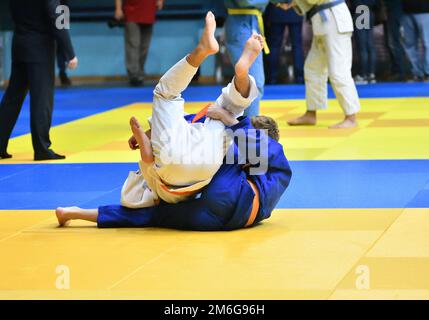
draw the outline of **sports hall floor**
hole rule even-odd
[[[151,89],[112,88],[108,89],[71,89],[57,91],[52,136],[54,150],[69,156],[65,162],[33,163],[27,102],[8,148],[14,160],[0,162],[0,299],[28,298],[45,299],[81,298],[204,299],[290,299],[301,298],[318,299],[429,298],[429,84],[378,84],[358,88],[362,101],[359,129],[328,131],[327,126],[341,119],[342,113],[336,101],[330,99],[330,109],[321,113],[317,127],[287,127],[286,120],[304,112],[304,88],[300,86],[281,86],[267,87],[261,111],[276,118],[281,126],[281,139],[294,172],[292,182],[271,218],[255,228],[231,232],[208,233],[153,229],[109,229],[99,230],[89,223],[73,223],[69,228],[58,228],[54,214],[56,206],[78,205],[88,208],[100,205],[118,203],[120,188],[129,171],[137,168],[138,153],[129,151],[126,141],[130,135],[128,120],[133,114],[143,120],[150,115]],[[185,94],[188,112],[196,111],[218,95],[219,87],[191,87]],[[61,290],[56,288],[57,266],[67,266],[70,277],[70,289]]]

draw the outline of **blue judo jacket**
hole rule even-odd
[[[215,231],[239,229],[244,227],[249,218],[253,203],[254,193],[247,180],[251,180],[257,185],[260,195],[260,207],[254,224],[270,217],[273,210],[289,184],[292,173],[281,144],[270,138],[262,131],[256,131],[251,124],[250,119],[246,117],[241,119],[239,123],[228,128],[233,132],[241,131],[246,137],[246,150],[258,151],[262,142],[268,142],[267,157],[267,169],[259,174],[249,174],[247,169],[243,169],[243,163],[254,163],[252,156],[253,152],[242,152],[236,140],[233,144],[229,152],[233,152],[237,163],[228,164],[224,162],[209,184],[194,199],[175,204],[170,204],[162,202],[157,206],[139,209],[130,209],[119,206],[103,206],[99,208],[98,227],[103,228],[138,227],[157,227],[204,231]],[[188,121],[192,120],[194,114],[186,117]],[[204,121],[203,117],[198,121]]]

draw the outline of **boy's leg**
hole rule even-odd
[[[318,109],[326,109],[328,105],[327,102],[327,84],[328,76],[327,59],[324,41],[324,36],[317,36],[313,38],[311,48],[305,62],[304,69],[306,96],[307,111],[303,115],[288,121],[287,123],[292,126],[299,125],[316,125],[317,115],[316,113]]]
[[[215,54],[219,51],[219,45],[215,37],[216,21],[213,13],[209,12],[208,13],[205,20],[205,28],[197,47],[186,57],[178,62],[163,75],[155,89],[155,97],[160,96],[165,99],[173,99],[180,98],[180,94],[186,89],[200,66],[208,56]]]
[[[64,226],[71,220],[78,220],[76,219],[83,220],[93,222],[97,222],[98,214],[98,209],[82,209],[78,207],[68,207],[64,208],[60,207],[56,209],[56,215],[60,226]]]
[[[187,57],[183,59],[167,72],[161,79],[154,92],[153,113],[151,123],[151,141],[155,163],[155,169],[160,178],[167,184],[175,186],[186,186],[212,178],[221,164],[206,155],[205,151],[210,150],[217,154],[218,146],[212,146],[206,137],[207,127],[199,125],[190,125],[184,118],[184,101],[179,94],[187,87],[199,66],[207,57],[216,53],[220,49],[215,37],[216,22],[214,16],[210,11],[206,17],[206,25],[198,45]],[[211,138],[211,141],[220,139]]]
[[[151,122],[152,135],[151,140],[156,163],[159,168],[166,164],[161,160],[161,154],[167,154],[184,153],[177,148],[185,150],[187,142],[192,135],[189,125],[184,118],[184,101],[181,97],[181,92],[186,89],[202,62],[209,56],[214,54],[219,51],[219,46],[214,35],[216,27],[216,22],[213,14],[209,12],[206,17],[206,23],[204,31],[199,43],[195,49],[185,58],[180,61],[167,72],[160,80],[154,91],[154,95],[153,112]]]
[[[237,117],[243,114],[244,110],[258,97],[259,93],[255,80],[252,76],[249,75],[249,71],[255,61],[261,53],[263,46],[263,38],[261,35],[253,34],[247,41],[241,56],[240,57],[235,66],[235,75],[231,83],[227,87],[222,90],[221,96],[217,99],[216,104],[224,108],[229,111]]]

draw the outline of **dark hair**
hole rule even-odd
[[[268,131],[268,135],[273,139],[277,141],[279,141],[280,136],[277,122],[272,118],[267,116],[255,116],[251,118],[251,122],[253,126],[257,129],[264,129]]]

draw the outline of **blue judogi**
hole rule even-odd
[[[259,190],[259,197],[260,207],[254,224],[268,218],[289,184],[292,173],[281,144],[270,138],[262,131],[255,132],[249,118],[245,117],[236,125],[228,128],[235,132],[240,129],[247,138],[246,146],[248,150],[261,150],[261,142],[268,142],[268,170],[258,175],[249,175],[243,167],[243,163],[255,163],[251,156],[254,152],[241,153],[238,146],[235,142],[229,151],[234,152],[234,158],[245,160],[241,164],[237,161],[233,164],[223,164],[212,180],[195,199],[175,204],[170,204],[162,202],[157,206],[139,209],[130,209],[119,206],[103,206],[99,208],[98,228],[139,227],[157,227],[206,231],[232,230],[242,228],[246,225],[252,209],[254,193],[246,179],[252,180]],[[188,121],[194,116],[187,116]]]

